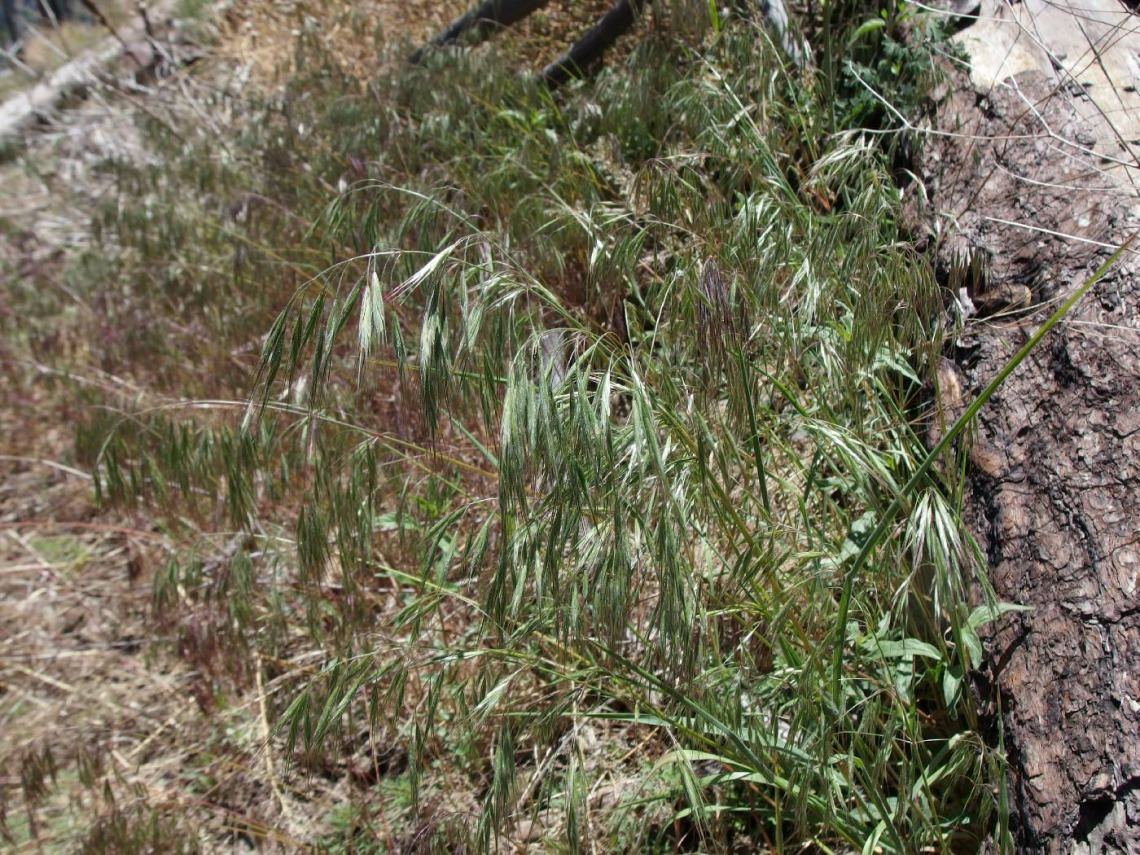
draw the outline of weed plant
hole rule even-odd
[[[293,699],[270,710],[301,776],[328,768],[330,756],[368,756],[374,797],[336,816],[330,851],[494,849],[501,838],[541,840],[551,851],[973,852],[1001,819],[1003,758],[984,737],[966,680],[981,658],[978,626],[1000,615],[961,517],[961,458],[951,450],[932,468],[924,442],[932,368],[944,340],[942,299],[927,260],[912,252],[898,226],[900,199],[886,148],[860,132],[864,102],[839,102],[842,46],[885,30],[835,6],[834,38],[815,71],[793,72],[761,31],[738,19],[687,42],[658,32],[593,80],[554,95],[515,71],[494,48],[434,56],[421,68],[389,63],[371,79],[352,79],[304,33],[286,89],[262,104],[222,97],[206,107],[230,129],[225,138],[144,119],[156,165],[113,163],[118,199],[98,216],[100,246],[71,268],[71,282],[105,318],[88,347],[100,370],[147,390],[122,418],[96,409],[77,438],[103,500],[158,515],[186,546],[155,578],[154,605],[184,654],[218,680],[248,684],[264,663],[279,677],[302,651],[320,651],[318,669],[293,668]],[[916,109],[922,88],[912,79],[891,90],[902,113]],[[922,63],[896,42],[898,76]]]

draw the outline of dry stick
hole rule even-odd
[[[586,67],[602,56],[607,49],[613,45],[620,36],[630,29],[647,0],[620,0],[584,35],[576,42],[567,53],[544,68],[539,77],[548,85],[555,88],[573,78],[582,76]]]
[[[29,77],[33,79],[38,79],[42,77],[42,74],[19,59],[16,53],[19,46],[19,42],[14,42],[6,48],[0,46],[0,57],[14,66],[19,69]]]
[[[94,2],[94,0],[79,0],[80,4],[90,12],[103,27],[109,31],[112,36],[123,48],[125,53],[129,55],[131,54],[129,47],[124,39]]]
[[[19,456],[11,455],[0,455],[0,461],[42,465],[86,480],[91,480],[92,476],[88,473],[82,471],[51,460]]]
[[[145,31],[148,37],[152,42],[156,40],[156,36],[150,20],[146,3],[141,0],[137,0],[136,5],[136,9],[143,21]]]
[[[261,728],[265,754],[265,763],[270,786],[280,808],[281,814],[286,820],[291,820],[291,812],[289,806],[286,802],[278,780],[273,754],[272,729],[269,719],[265,688],[262,674],[263,662],[260,652],[255,650],[255,676]]]
[[[117,533],[144,538],[159,540],[169,540],[168,536],[155,532],[151,532],[127,527],[70,521],[44,520],[26,520],[28,521],[8,522],[0,523],[0,530],[31,528],[71,528],[89,531]]]
[[[53,28],[57,30],[60,28],[62,22],[46,0],[39,0],[39,6],[43,17],[46,18]],[[61,35],[61,42],[63,40]]]
[[[455,43],[466,33],[474,32],[481,40],[492,32],[515,24],[546,4],[550,0],[484,0],[480,6],[457,19],[428,45],[420,48],[409,58],[409,62],[416,64],[420,62],[430,48]]]
[[[516,818],[526,809],[530,799],[555,760],[565,752],[572,742],[572,738],[578,734],[576,726],[566,733],[557,745],[550,746],[543,759],[539,764],[516,802],[513,814]]]
[[[7,662],[4,667],[22,674],[59,690],[70,696],[76,696],[97,701],[108,708],[127,717],[145,720],[152,727],[161,726],[158,721],[140,710],[128,708],[107,698],[98,696],[91,692],[86,692],[77,687],[57,679],[45,673],[33,670],[13,662]]]

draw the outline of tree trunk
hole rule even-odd
[[[1001,599],[1033,606],[1033,611],[1008,617],[988,641],[990,669],[978,678],[982,696],[1002,728],[1011,766],[1011,798],[1017,850],[1026,853],[1140,852],[1140,458],[1140,287],[1138,255],[1132,254],[1098,286],[1023,364],[980,416],[967,495],[973,528],[989,559],[992,583]],[[992,378],[1056,303],[1082,282],[1135,225],[1127,191],[1106,192],[1107,177],[1098,158],[1082,154],[1097,136],[1072,99],[1043,73],[1027,72],[990,92],[982,110],[967,81],[940,111],[939,126],[949,134],[928,142],[923,173],[937,213],[951,214],[958,233],[940,249],[944,267],[965,250],[988,257],[989,293],[1031,296],[1035,308],[968,325],[955,353],[974,392]]]
[[[460,38],[469,33],[480,39],[485,38],[495,31],[512,25],[522,20],[549,2],[549,0],[486,0],[477,7],[456,20],[433,40],[429,46],[421,47],[408,60],[413,63],[419,63],[423,58],[430,47],[457,43]]]
[[[0,43],[0,47],[17,42],[19,37],[19,32],[14,2],[16,0],[0,0],[0,25],[3,29],[3,39]]]
[[[558,86],[575,77],[581,76],[588,67],[595,62],[632,26],[645,3],[645,0],[619,0],[603,17],[598,23],[577,40],[568,52],[544,68],[541,74],[542,79],[552,86]]]

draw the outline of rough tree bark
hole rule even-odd
[[[1013,376],[980,416],[968,496],[974,531],[989,558],[992,582],[1000,598],[1033,606],[1033,611],[1008,618],[989,642],[990,668],[979,680],[983,699],[1001,722],[1009,754],[1017,851],[1023,853],[1140,852],[1140,457],[1140,256],[1133,253],[1091,293]],[[933,207],[954,234],[939,250],[945,266],[967,249],[987,257],[990,291],[1031,296],[1034,308],[970,325],[955,353],[975,394],[1025,341],[1054,300],[1079,285],[1116,244],[1136,229],[1140,207],[1126,191],[1113,192],[1100,159],[1087,152],[1095,136],[1080,114],[1076,97],[1042,73],[1027,71],[981,100],[964,80],[940,112],[939,127],[949,134],[929,141],[922,169]]]

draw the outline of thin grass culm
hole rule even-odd
[[[1008,378],[1040,344],[1050,330],[1068,314],[1073,308],[1111,269],[1130,247],[1140,233],[1134,233],[1110,255],[1090,277],[1070,294],[1058,308],[1050,315],[1009,360],[1003,368],[965,409],[924,458],[918,468],[885,511],[881,519],[862,546],[845,578],[840,604],[840,627],[845,625],[855,579],[873,552],[880,544],[890,529],[896,525],[895,518],[906,502],[913,501],[923,480],[927,478],[935,464],[973,423],[979,412]],[[842,678],[845,641],[842,633],[838,633],[835,645],[834,696],[838,699],[841,693],[839,682]]]

